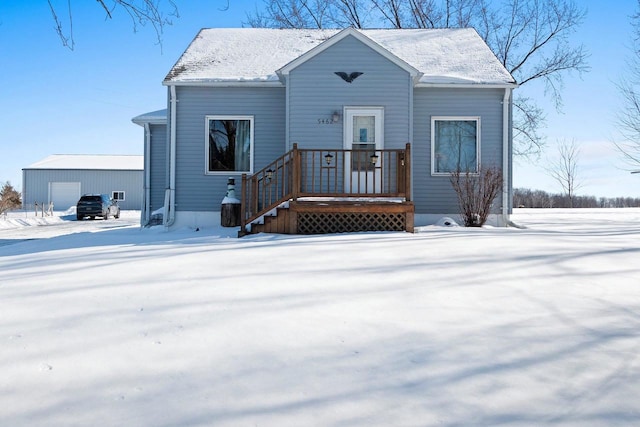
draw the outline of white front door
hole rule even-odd
[[[375,193],[381,191],[381,174],[380,164],[382,155],[379,151],[384,148],[383,125],[384,111],[382,107],[345,107],[344,119],[344,148],[350,150],[364,150],[355,153],[346,155],[345,188],[352,193]]]

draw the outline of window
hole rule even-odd
[[[375,138],[376,122],[375,124],[376,116],[372,115],[353,115],[353,131],[351,148],[354,150],[363,150],[352,153],[352,171],[357,171],[362,172],[375,169],[375,164],[371,164],[370,157],[375,154],[376,144]]]
[[[456,171],[477,173],[479,168],[480,122],[480,117],[432,117],[431,125],[432,145],[432,174],[449,174]]]
[[[253,168],[253,117],[249,116],[206,116],[206,133],[207,137],[206,150],[206,173],[231,172],[251,173]]]
[[[113,191],[112,194],[112,199],[116,201],[124,201],[125,199],[125,192],[123,191]]]

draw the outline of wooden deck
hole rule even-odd
[[[254,175],[243,175],[241,201],[241,224],[240,235],[256,233],[313,234],[365,231],[413,231],[414,206],[410,199],[411,178],[410,167],[410,144],[405,149],[368,151],[362,150],[325,150],[299,149],[294,143],[294,148]]]

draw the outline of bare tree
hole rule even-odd
[[[626,75],[622,77],[617,84],[617,86],[621,99],[621,107],[617,114],[617,121],[618,127],[623,139],[621,142],[613,142],[621,154],[624,162],[629,166],[636,169],[640,166],[640,47],[638,44],[640,41],[640,0],[638,0],[638,11],[631,18],[633,29],[631,56],[627,62]]]
[[[369,12],[361,6],[365,3],[360,0],[335,0],[334,7],[330,9],[332,22],[336,24],[339,27],[347,27],[351,26],[360,29],[365,28]]]
[[[332,24],[331,14],[334,8],[333,0],[273,0],[271,1],[265,1],[265,7],[264,11],[255,10],[255,14],[247,13],[248,24],[254,27],[299,28],[317,28],[321,29]]]
[[[502,187],[502,171],[498,168],[492,167],[482,169],[477,173],[456,171],[451,174],[450,180],[457,195],[462,218],[466,227],[482,227],[486,222],[490,213],[494,201]]]
[[[21,196],[8,181],[0,187],[0,215],[10,210],[22,207],[21,206]]]
[[[484,24],[477,27],[486,29],[482,36],[508,71],[512,74],[521,87],[535,81],[542,81],[546,89],[545,94],[551,98],[557,109],[561,111],[562,103],[561,93],[563,86],[563,77],[570,72],[582,73],[588,70],[586,50],[583,45],[570,45],[569,38],[583,22],[586,12],[575,5],[574,1],[556,0],[510,0],[505,9],[491,13],[484,8]],[[518,95],[514,100],[514,126],[515,154],[526,155],[540,152],[545,142],[539,131],[544,121],[543,111],[529,98]]]
[[[116,10],[121,10],[125,12],[131,20],[134,32],[137,32],[140,26],[150,25],[155,32],[159,46],[162,46],[162,39],[165,26],[172,24],[171,17],[178,17],[178,10],[176,5],[173,0],[96,0],[98,6],[105,14],[105,19],[112,19]],[[66,18],[60,18],[58,9],[53,5],[51,0],[47,0],[55,25],[55,29],[63,45],[71,50],[75,49],[75,42],[73,26],[73,20],[72,1],[68,0],[66,9],[63,13]],[[167,13],[163,12],[166,10],[170,11]]]
[[[573,203],[575,196],[575,191],[583,185],[578,178],[579,167],[578,166],[580,154],[580,150],[575,141],[568,142],[563,140],[558,142],[558,155],[557,159],[550,161],[546,169],[549,175],[559,183],[569,200],[569,207],[573,207]]]
[[[577,6],[574,0],[507,0],[503,2],[494,2],[487,0],[264,0],[265,12],[248,15],[250,25],[284,28],[319,28],[353,26],[357,28],[379,27],[404,28],[449,28],[474,27],[506,68],[514,77],[521,87],[536,81],[543,82],[546,96],[550,97],[557,109],[561,111],[563,79],[568,73],[575,72],[579,74],[588,71],[587,53],[583,45],[570,42],[570,37],[583,22],[586,12]],[[544,111],[528,96],[519,95],[514,98],[514,154],[524,156],[540,153],[546,142],[541,130],[545,121]]]

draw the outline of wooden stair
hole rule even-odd
[[[291,234],[289,221],[290,219],[290,210],[286,207],[277,207],[274,213],[263,215],[263,223],[254,223],[250,224],[250,231],[246,234],[268,233]]]

